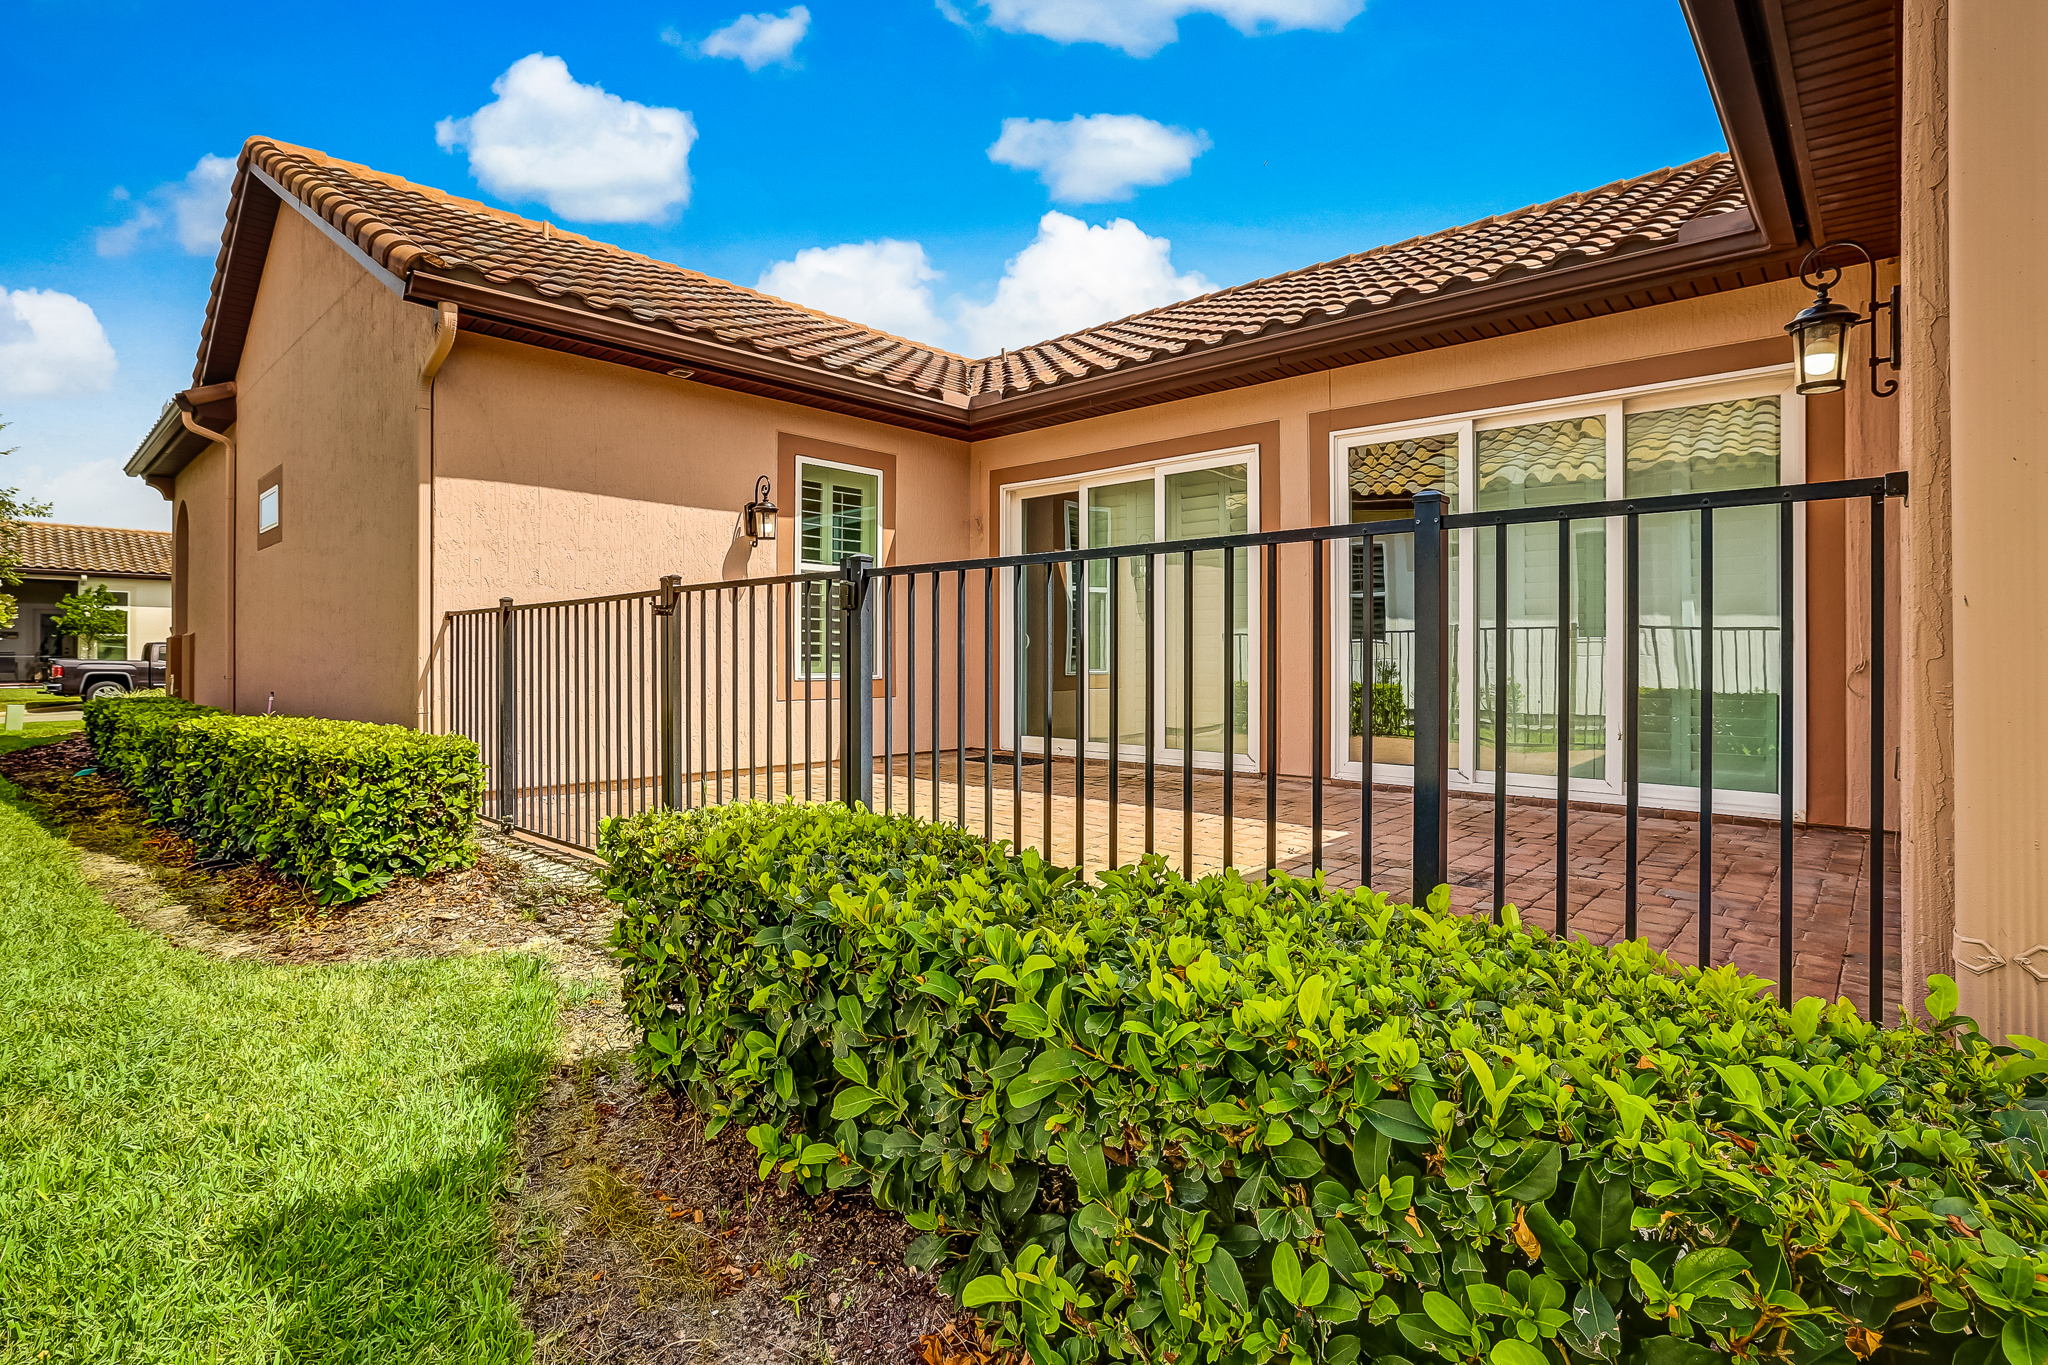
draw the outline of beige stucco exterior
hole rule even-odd
[[[1903,830],[1908,979],[1956,965],[1965,1011],[2000,1029],[2039,1035],[2048,1025],[2048,936],[2037,908],[2048,873],[2048,719],[2037,697],[2048,654],[2042,603],[2048,595],[2048,551],[2037,523],[2048,481],[2039,435],[2048,423],[2048,394],[2039,381],[2048,353],[2038,322],[2048,304],[2048,273],[2039,247],[2048,231],[2048,192],[2039,170],[2048,157],[2048,107],[2039,96],[2040,58],[2048,49],[2048,8],[2032,4],[1907,0],[1905,31],[1904,253],[1909,323],[1904,431],[1914,480],[1905,533],[1905,777],[1915,795]]]
[[[417,464],[419,369],[432,344],[433,314],[408,305],[301,217],[283,213],[278,222],[237,380],[238,412],[230,446],[215,445],[179,475],[175,500],[189,515],[188,562],[196,567],[190,626],[193,694],[202,702],[244,711],[265,709],[402,723],[415,721],[419,664]],[[281,529],[275,543],[260,546],[255,517],[258,486],[281,467]]]
[[[503,595],[527,602],[653,586],[666,573],[694,582],[775,574],[776,546],[753,547],[739,533],[739,512],[764,474],[780,489],[779,456],[784,439],[835,447],[832,458],[889,467],[893,479],[918,491],[910,498],[886,488],[892,508],[883,556],[943,557],[967,552],[967,451],[964,443],[493,339],[464,337],[434,381],[432,577],[435,613],[496,604]]]

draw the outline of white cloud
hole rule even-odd
[[[764,292],[901,336],[934,343],[947,334],[947,326],[938,312],[931,286],[940,278],[920,243],[890,239],[800,250],[792,260],[773,263],[761,276],[756,286]]]
[[[919,341],[981,356],[1023,346],[1210,291],[1216,287],[1197,272],[1178,272],[1172,264],[1170,240],[1149,235],[1125,218],[1094,226],[1056,210],[1041,217],[1036,238],[1006,263],[1004,272],[986,301],[955,297],[942,307],[934,287],[940,279],[921,244],[891,239],[800,251],[794,259],[773,264],[761,275],[758,287],[777,296]]]
[[[1129,199],[1136,187],[1164,184],[1187,175],[1196,157],[1211,145],[1205,134],[1162,124],[1137,115],[1093,114],[1064,120],[1005,118],[1000,137],[987,151],[992,162],[1037,172],[1056,202],[1091,203]]]
[[[170,530],[170,506],[156,490],[123,472],[124,459],[118,458],[76,460],[60,465],[47,464],[23,466],[20,474],[24,493],[51,505],[51,520],[89,525]]]
[[[990,24],[1007,31],[1036,34],[1062,43],[1091,42],[1116,47],[1135,57],[1149,56],[1177,39],[1179,19],[1197,13],[1215,14],[1246,35],[1297,29],[1339,30],[1362,11],[1366,0],[984,0]]]
[[[594,84],[577,83],[562,59],[535,53],[519,59],[492,84],[495,99],[469,116],[439,121],[435,139],[444,150],[467,149],[470,172],[488,191],[508,199],[538,201],[563,218],[594,222],[662,222],[687,203],[689,192],[688,156],[697,133],[689,112],[628,101]]]
[[[797,5],[779,16],[770,12],[743,15],[709,35],[699,49],[705,56],[733,58],[742,61],[751,72],[766,65],[788,62],[795,48],[807,33],[811,14],[805,5]]]
[[[19,398],[51,398],[101,392],[110,387],[116,368],[116,355],[92,307],[70,294],[36,289],[0,290],[0,395]]]
[[[1095,226],[1058,211],[1042,216],[1036,238],[1008,263],[992,297],[986,304],[965,304],[956,311],[956,326],[970,354],[984,355],[1036,342],[1206,292],[1216,287],[1198,273],[1177,273],[1171,261],[1171,241],[1148,235],[1126,218]]]
[[[104,256],[125,256],[159,233],[167,230],[184,252],[206,255],[218,249],[236,168],[235,159],[206,153],[182,179],[158,187],[143,198],[126,221],[97,232],[96,249]],[[116,191],[117,198],[128,199],[127,191]]]

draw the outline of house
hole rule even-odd
[[[32,521],[20,523],[16,544],[21,582],[6,590],[18,602],[15,624],[0,633],[0,682],[41,682],[49,659],[78,656],[80,641],[60,630],[58,603],[65,597],[91,587],[105,587],[128,616],[126,633],[94,641],[96,658],[123,659],[138,655],[143,644],[168,640],[172,622],[172,538],[168,533]]]
[[[2048,13],[1924,0],[1686,0],[1731,150],[1499,217],[1305,268],[980,360],[948,353],[305,149],[257,137],[243,149],[194,376],[128,466],[173,500],[180,586],[172,654],[178,690],[211,704],[436,724],[435,675],[498,605],[643,594],[664,576],[763,589],[769,689],[760,724],[788,736],[831,671],[817,601],[778,581],[862,554],[899,566],[1345,525],[1344,550],[1254,562],[1252,549],[1139,570],[1129,558],[982,585],[932,574],[931,630],[946,620],[959,670],[917,698],[916,590],[887,600],[872,714],[882,747],[919,734],[935,803],[948,747],[955,813],[966,816],[971,736],[985,783],[1000,753],[1070,758],[1077,799],[1123,685],[1097,668],[1107,653],[1166,645],[1185,709],[1129,699],[1178,748],[1191,821],[1197,752],[1223,775],[1225,827],[1234,774],[1313,776],[1319,842],[1323,777],[1350,774],[1365,795],[1445,740],[1450,784],[1494,791],[1490,733],[1509,735],[1501,792],[1557,794],[1560,897],[1572,804],[1627,798],[1730,820],[1793,814],[1803,829],[1871,825],[1869,895],[1880,926],[1894,894],[1904,979],[1955,970],[1977,1017],[2032,1033],[2048,1021],[2048,939],[2026,910],[2048,871],[2038,604],[2047,578],[2030,512],[2044,488],[2036,256],[2048,207],[2029,169],[2048,148],[2048,116],[2030,96],[2026,56],[2048,45]],[[1565,520],[1572,504],[1870,480],[1897,470],[1909,491],[1715,514],[1715,531],[1644,521],[1630,600],[1614,518]],[[1426,582],[1399,521],[1431,489],[1460,514],[1529,513],[1530,525],[1454,533],[1445,673],[1412,662]],[[1802,395],[1785,326],[1816,299],[1801,270],[1818,246],[1844,271],[1834,294],[1866,315],[1845,387]],[[738,598],[708,599],[672,667],[703,726],[741,724]],[[582,677],[545,725],[581,725],[647,674],[507,631],[502,646]],[[1407,700],[1428,681],[1453,731],[1368,735],[1331,700],[1386,679]],[[737,730],[719,733],[703,772],[738,783]],[[1232,697],[1251,692],[1253,713],[1299,718],[1268,747]],[[1179,637],[1134,608],[1163,586]],[[1491,638],[1511,661],[1512,681],[1489,686]],[[644,750],[644,716],[603,713]],[[1638,650],[1604,648],[1634,611]]]

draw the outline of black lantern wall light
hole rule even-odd
[[[1879,367],[1899,368],[1901,343],[1898,286],[1893,286],[1882,300],[1878,296],[1876,263],[1868,251],[1856,242],[1840,241],[1813,248],[1802,263],[1801,281],[1816,291],[1815,301],[1784,327],[1795,341],[1796,391],[1803,395],[1839,392],[1845,389],[1850,336],[1856,326],[1868,324],[1872,329],[1871,352],[1868,361],[1871,392],[1880,399],[1897,393],[1898,380],[1879,377]],[[1868,274],[1867,314],[1832,299],[1831,292],[1844,277],[1844,266],[1828,263],[1828,258],[1852,254],[1860,259]],[[1884,325],[1885,347],[1881,353],[1878,344],[1880,316]]]
[[[778,508],[771,498],[771,484],[768,476],[764,474],[758,478],[753,497],[743,508],[743,530],[756,546],[764,540],[776,540]]]

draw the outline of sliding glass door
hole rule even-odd
[[[1574,793],[1599,800],[1621,794],[1626,634],[1620,521],[1582,521],[1456,532],[1452,542],[1452,709],[1454,783],[1484,789],[1503,763],[1512,790],[1554,795],[1561,763]],[[1796,436],[1787,438],[1787,396],[1752,382],[1663,391],[1340,436],[1332,452],[1342,514],[1355,522],[1405,519],[1419,490],[1443,490],[1453,511],[1560,507],[1627,497],[1767,486],[1798,475]],[[1711,628],[1716,807],[1770,810],[1780,777],[1777,737],[1779,637],[1789,585],[1777,581],[1776,510],[1760,507],[1716,513],[1712,622],[1705,621],[1699,517],[1691,512],[1644,518],[1641,529],[1637,739],[1645,800],[1696,804],[1703,705],[1702,637]],[[1339,691],[1350,699],[1349,749],[1334,758],[1362,777],[1369,723],[1373,772],[1379,780],[1407,780],[1413,745],[1412,546],[1407,536],[1347,546],[1351,609],[1338,629]]]
[[[1245,550],[1058,563],[1025,571],[1013,609],[1011,681],[1022,746],[1071,754],[1085,727],[1087,753],[1106,756],[1113,742],[1121,755],[1142,759],[1149,743],[1157,760],[1214,766],[1251,757],[1249,723],[1256,680],[1249,676],[1253,561]],[[1018,552],[1110,548],[1244,533],[1255,523],[1247,453],[1231,452],[1193,462],[1117,471],[1091,479],[1012,490],[1011,545]]]

